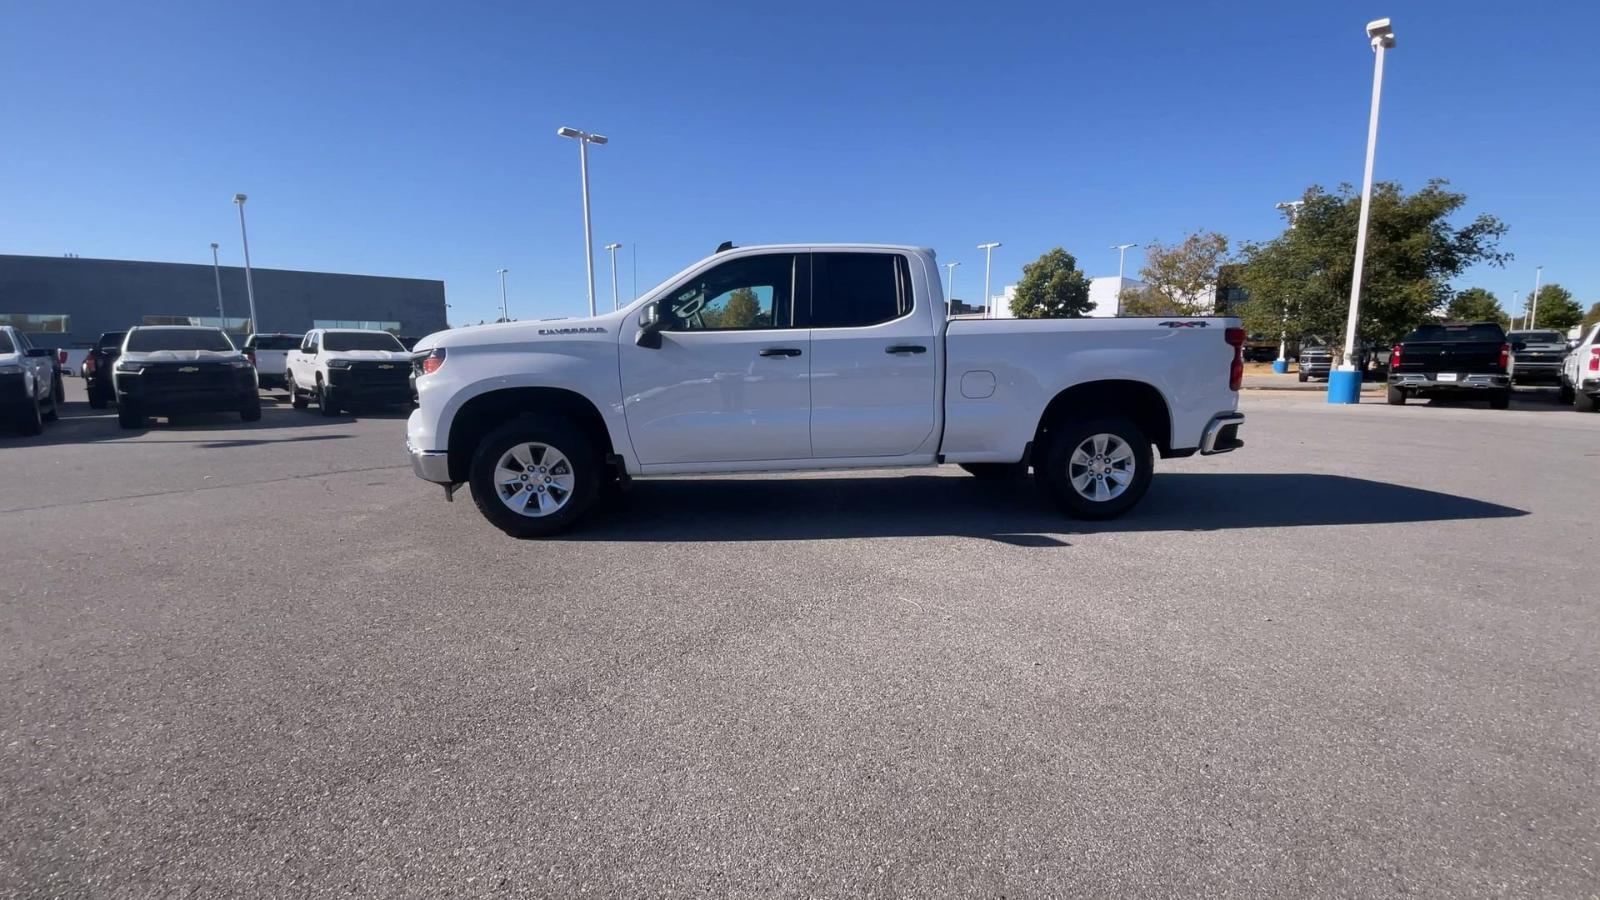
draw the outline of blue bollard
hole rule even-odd
[[[1276,359],[1272,365],[1272,371],[1277,374],[1286,374],[1288,370],[1287,365],[1287,360],[1283,359]]]
[[[1358,370],[1347,370],[1336,368],[1329,372],[1327,402],[1331,404],[1359,404],[1362,381],[1362,373]]]

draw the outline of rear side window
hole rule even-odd
[[[823,253],[812,254],[812,296],[810,325],[814,328],[864,327],[888,322],[908,314],[913,307],[909,268],[904,255],[884,253]]]
[[[1490,323],[1483,324],[1437,325],[1422,326],[1405,337],[1402,342],[1488,342],[1505,340],[1505,333],[1500,326]]]
[[[6,332],[0,332],[0,353],[13,353],[17,352],[9,336]]]

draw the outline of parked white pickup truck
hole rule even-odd
[[[290,351],[300,346],[304,335],[276,333],[252,333],[246,339],[243,348],[244,353],[255,367],[259,386],[263,389],[276,387],[286,389],[287,356]]]
[[[1559,378],[1559,396],[1561,403],[1572,403],[1575,410],[1582,412],[1592,412],[1600,407],[1600,323],[1591,327],[1565,357]]]
[[[347,329],[314,329],[306,334],[299,346],[287,353],[285,387],[296,410],[306,408],[310,399],[316,399],[321,415],[332,416],[352,407],[410,403],[411,355],[394,335],[384,331]]]
[[[58,417],[63,394],[55,350],[34,347],[26,334],[12,326],[0,326],[0,418],[24,435],[31,436],[41,434],[44,421],[55,421]]]
[[[1071,515],[1090,518],[1117,516],[1138,502],[1151,482],[1154,450],[1164,457],[1235,450],[1244,416],[1236,411],[1244,335],[1237,319],[1192,317],[1047,320],[947,319],[935,255],[925,248],[873,245],[811,245],[732,248],[692,265],[622,310],[592,318],[497,324],[435,333],[416,345],[418,408],[408,420],[408,449],[415,474],[448,490],[469,482],[476,505],[492,523],[513,536],[549,535],[576,523],[607,484],[630,477],[689,473],[870,468],[958,463],[978,477],[1014,476],[1032,468],[1039,483]]]

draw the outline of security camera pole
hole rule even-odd
[[[219,316],[222,328],[226,329],[226,321],[220,277],[220,266],[218,254],[219,244],[211,241],[210,247],[213,253],[214,273]]]
[[[1287,374],[1286,339],[1287,302],[1283,314],[1284,326],[1280,333],[1280,343],[1279,354],[1273,365],[1274,374]],[[1286,213],[1290,229],[1295,227],[1297,215],[1305,203],[1304,200],[1277,202],[1275,208]]]
[[[596,316],[596,307],[593,266],[592,235],[590,216],[589,185],[587,170],[587,146],[592,143],[599,145],[607,144],[608,140],[605,136],[587,133],[570,127],[560,127],[557,132],[559,136],[575,139],[580,143],[580,165],[584,218],[585,247],[587,271],[589,316]]]
[[[247,197],[244,193],[235,194],[234,201],[238,206],[241,228],[241,237],[243,248],[244,264],[250,320],[249,325],[251,332],[261,332],[260,324],[257,316],[253,290],[253,283],[245,221],[244,207]]]
[[[1329,373],[1328,403],[1343,404],[1359,403],[1361,373],[1356,366],[1356,346],[1364,257],[1368,226],[1384,62],[1386,50],[1395,46],[1395,38],[1390,19],[1384,18],[1367,23],[1366,31],[1375,55],[1375,63],[1368,136],[1348,318],[1346,329],[1342,364]]]
[[[985,267],[985,275],[983,305],[985,317],[993,317],[993,312],[991,308],[990,285],[992,250],[1001,246],[1001,242],[991,242],[978,245],[977,249],[985,251],[986,262]]]
[[[944,264],[948,271],[947,317],[948,318],[953,315],[954,292],[953,285],[954,270],[962,263],[959,262],[952,262]]]
[[[619,243],[614,242],[604,246],[610,255],[613,296],[613,310],[619,309],[618,282],[616,252],[622,245]]]

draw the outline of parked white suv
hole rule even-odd
[[[305,409],[311,399],[315,399],[322,415],[333,416],[345,408],[410,403],[411,355],[394,335],[386,331],[343,329],[314,329],[306,334],[298,348],[289,351],[286,361],[285,386],[296,409]]]
[[[588,319],[505,323],[429,335],[416,346],[419,404],[408,422],[408,447],[415,474],[448,487],[470,482],[477,507],[494,525],[515,536],[549,535],[578,521],[606,484],[630,477],[687,473],[870,468],[957,463],[979,477],[1003,477],[1033,469],[1041,486],[1074,516],[1113,517],[1136,504],[1150,484],[1154,458],[1233,450],[1244,417],[1236,411],[1244,332],[1232,318],[947,319],[935,257],[929,249],[873,244],[733,248],[698,262],[620,311]]]
[[[1561,371],[1559,389],[1561,403],[1572,403],[1576,411],[1593,412],[1600,406],[1600,323],[1590,327],[1587,334],[1566,354]]]

